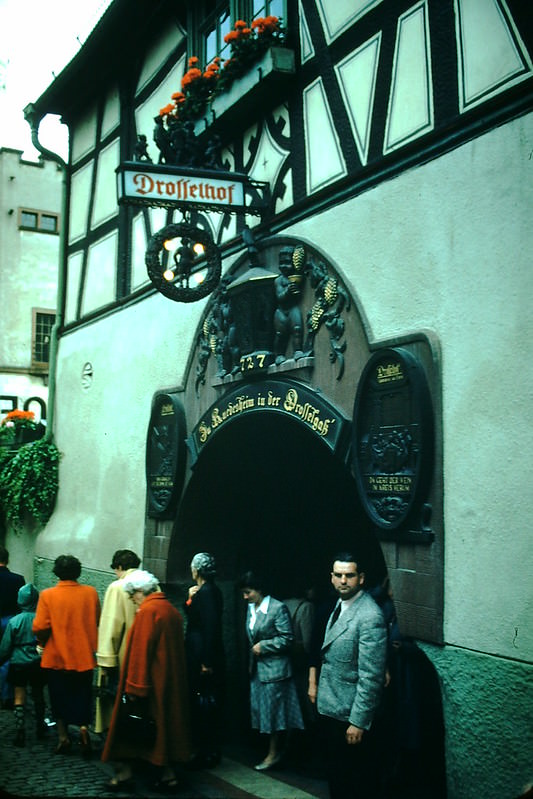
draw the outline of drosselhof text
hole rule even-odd
[[[184,202],[213,203],[231,205],[243,203],[241,184],[206,179],[202,180],[196,180],[188,178],[179,178],[169,179],[163,176],[159,177],[144,173],[136,173],[130,176],[132,185],[130,190],[134,195],[166,199],[173,199]]]

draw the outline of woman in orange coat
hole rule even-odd
[[[157,577],[143,570],[136,570],[124,579],[124,588],[138,608],[133,624],[129,632],[112,719],[102,755],[103,762],[115,761],[115,775],[107,784],[107,790],[121,790],[132,785],[133,774],[130,760],[140,758],[160,768],[160,774],[156,787],[173,790],[177,785],[173,764],[188,761],[191,756],[187,678],[185,659],[182,616],[168,601],[159,588]],[[150,716],[156,721],[156,739],[152,747],[140,742],[125,741],[121,739],[118,719],[123,693],[135,702],[146,698]]]
[[[88,756],[92,752],[88,728],[92,718],[92,686],[100,607],[99,598],[95,587],[79,584],[77,580],[81,573],[81,562],[73,555],[62,555],[55,559],[53,572],[60,580],[56,586],[41,591],[33,624],[33,631],[42,650],[41,667],[47,670],[48,688],[51,706],[56,722],[59,739],[54,753],[62,754],[71,750],[71,742],[68,732],[68,724],[80,726],[80,741],[82,754]]]

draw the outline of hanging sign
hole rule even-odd
[[[265,209],[263,191],[268,184],[251,180],[246,174],[231,172],[223,170],[211,170],[165,165],[157,165],[144,161],[124,162],[117,169],[117,192],[119,205],[125,203],[154,207],[179,208],[228,212],[260,213]]]
[[[433,419],[431,399],[422,365],[409,351],[399,348],[379,350],[367,363],[360,380],[355,401],[353,420],[353,469],[362,503],[370,519],[381,529],[395,530],[405,522],[410,522],[425,500],[432,474],[433,462]]]

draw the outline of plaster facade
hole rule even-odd
[[[1,400],[0,411],[2,415],[15,407],[21,408],[28,398],[36,396],[47,400],[47,374],[41,369],[32,369],[32,308],[40,308],[55,312],[57,296],[57,280],[59,261],[59,231],[62,189],[62,175],[55,164],[44,159],[37,162],[23,160],[21,151],[0,147],[0,299],[2,306],[2,326],[0,340],[0,396],[14,396],[16,400]],[[56,215],[58,220],[57,234],[52,234],[36,230],[21,229],[21,208]],[[40,420],[40,407],[35,404],[30,407],[36,414],[36,419]]]

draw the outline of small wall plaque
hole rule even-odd
[[[371,357],[361,376],[354,405],[353,426],[353,468],[361,500],[366,511],[373,523],[383,530],[409,529],[420,525],[419,517],[431,480],[433,465],[433,415],[430,395],[423,366],[408,350],[398,348],[380,350]]]
[[[176,394],[158,394],[154,401],[147,435],[146,456],[146,473],[148,504],[148,516],[163,519],[173,518],[183,486],[187,452],[185,442],[186,432],[185,411]]]

